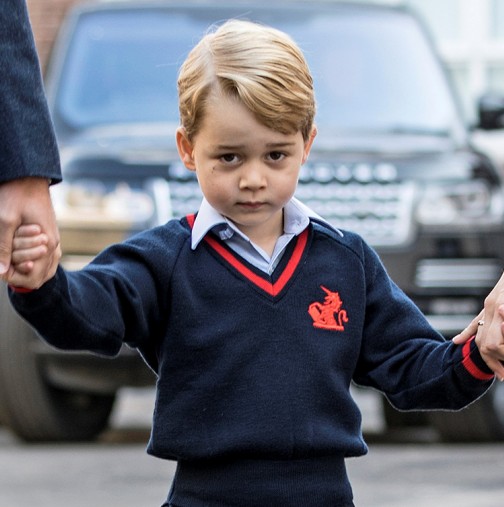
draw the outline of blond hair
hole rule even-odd
[[[256,117],[260,123],[276,131],[288,134],[300,131],[305,141],[309,138],[313,127],[315,111],[315,102],[312,77],[305,59],[300,49],[289,36],[278,30],[247,21],[231,20],[223,24],[214,32],[209,33],[194,47],[181,67],[178,81],[179,107],[181,123],[190,139],[196,135],[201,125],[208,99],[212,92],[221,92],[228,96],[238,98]]]

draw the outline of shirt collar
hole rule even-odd
[[[205,198],[203,198],[192,229],[191,238],[191,248],[194,250],[209,231],[217,227],[222,239],[230,238],[235,232],[248,241],[250,240],[230,221],[211,206]],[[311,218],[331,225],[307,206],[294,197],[286,204],[284,211],[284,233],[299,235],[309,224]]]

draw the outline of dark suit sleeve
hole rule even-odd
[[[27,176],[37,176],[50,178],[54,181],[59,181],[61,177],[59,157],[54,131],[45,96],[39,64],[25,0],[1,0],[0,7],[0,183]]]

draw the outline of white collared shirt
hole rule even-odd
[[[191,249],[195,249],[209,231],[213,231],[233,250],[251,264],[266,273],[271,274],[279,262],[289,242],[308,227],[311,217],[324,221],[321,217],[295,198],[291,199],[284,208],[284,232],[278,239],[270,257],[263,249],[254,243],[229,220],[216,211],[204,197],[202,202],[192,230],[191,241]]]

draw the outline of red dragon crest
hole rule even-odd
[[[348,322],[348,319],[346,310],[341,308],[343,303],[338,292],[333,292],[321,285],[321,289],[327,294],[323,303],[315,302],[309,305],[308,312],[313,320],[313,326],[317,328],[339,331],[344,331],[344,324]]]

